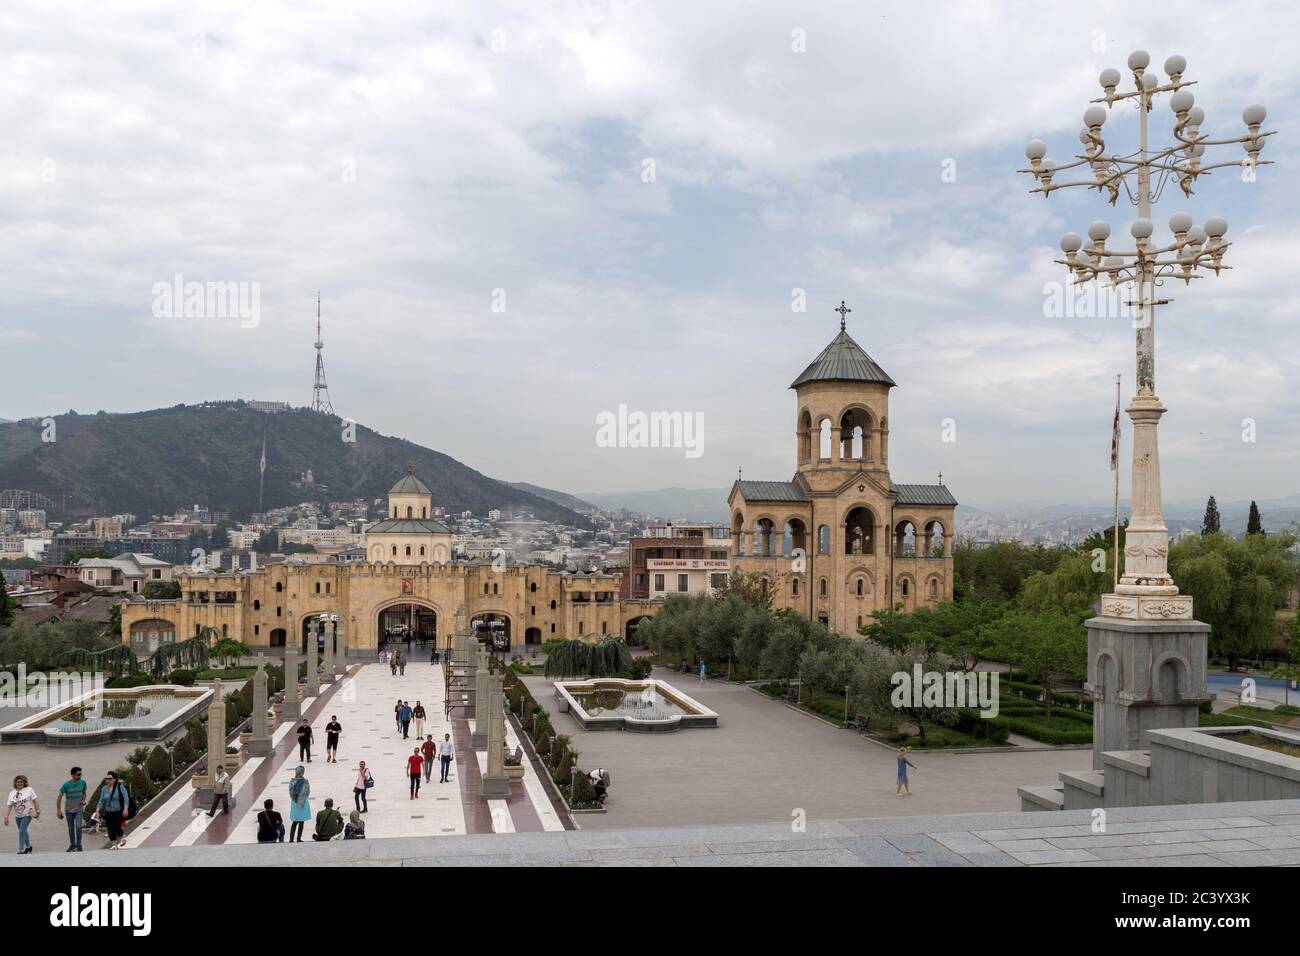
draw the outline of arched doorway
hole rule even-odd
[[[278,647],[282,648],[286,646],[287,634],[286,629],[282,628],[275,628],[270,632],[269,639],[271,647]]]
[[[500,612],[487,611],[474,614],[471,618],[470,623],[471,634],[478,635],[480,631],[491,632],[494,636],[504,631],[504,648],[497,648],[501,650],[508,650],[513,644],[512,622],[509,615]]]
[[[640,646],[639,640],[637,636],[637,632],[641,624],[652,617],[654,615],[644,615],[631,618],[628,620],[625,628],[625,643],[629,646]]]
[[[404,602],[398,601],[380,608],[377,617],[377,637],[379,646],[391,642],[413,642],[428,643],[438,641],[438,611],[430,605],[408,601]]]
[[[542,632],[540,628],[536,627],[528,627],[525,632],[525,643],[529,645],[540,645],[542,641]]]
[[[338,615],[332,612],[315,612],[304,617],[302,621],[300,640],[300,652],[305,654],[309,646],[309,640],[313,635],[317,642],[317,650],[323,654],[325,647],[325,642],[333,637],[335,655],[340,652],[336,630]]]

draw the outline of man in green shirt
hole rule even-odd
[[[344,830],[344,822],[340,813],[334,807],[332,798],[327,798],[324,803],[324,808],[316,815],[315,832],[312,840],[319,841],[329,841]]]
[[[61,819],[66,819],[69,838],[69,846],[66,852],[82,852],[82,827],[88,786],[82,777],[82,768],[74,766],[70,771],[70,778],[60,786],[56,802],[56,815]]]

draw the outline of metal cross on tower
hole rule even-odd
[[[853,310],[847,307],[844,300],[842,300],[840,306],[832,310],[840,314],[840,325],[841,331],[845,331],[846,323],[845,315]]]
[[[312,410],[332,415],[334,411],[330,399],[324,371],[322,350],[320,294],[318,292],[317,329],[317,334],[314,346],[316,350],[315,375],[313,393]]]

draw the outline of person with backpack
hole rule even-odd
[[[274,810],[274,801],[269,798],[264,801],[264,809],[258,813],[256,818],[257,828],[257,840],[258,844],[267,843],[283,843],[285,838],[285,830],[281,814]]]
[[[354,802],[359,813],[368,813],[368,790],[375,786],[375,782],[371,773],[367,768],[364,761],[359,761],[358,774],[354,786]]]
[[[25,775],[18,774],[13,780],[13,789],[7,798],[3,824],[9,826],[11,812],[14,816],[18,834],[18,855],[31,854],[33,850],[28,833],[28,829],[33,818],[39,818],[40,814],[39,802]]]
[[[111,848],[118,848],[125,844],[124,831],[125,822],[131,817],[131,798],[127,786],[117,776],[115,772],[111,771],[106,774],[102,784],[97,805],[97,813],[105,821]]]
[[[302,835],[305,823],[312,819],[310,803],[310,785],[305,775],[305,766],[299,765],[295,770],[295,775],[289,785],[289,793],[291,801],[290,816],[291,825],[290,829],[289,842],[303,842]]]

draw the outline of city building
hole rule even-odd
[[[662,598],[670,593],[711,593],[727,584],[731,563],[731,538],[727,527],[703,523],[668,524],[664,526],[647,529],[642,536],[630,538],[627,553],[628,571],[623,580],[622,594],[626,598]]]
[[[839,333],[790,386],[796,393],[796,472],[786,481],[736,480],[729,495],[733,568],[757,575],[773,594],[773,607],[794,609],[842,633],[853,634],[878,610],[900,607],[905,611],[953,599],[952,535],[956,500],[944,484],[905,484],[893,482],[889,468],[889,396],[896,383],[848,334],[842,319]]]

